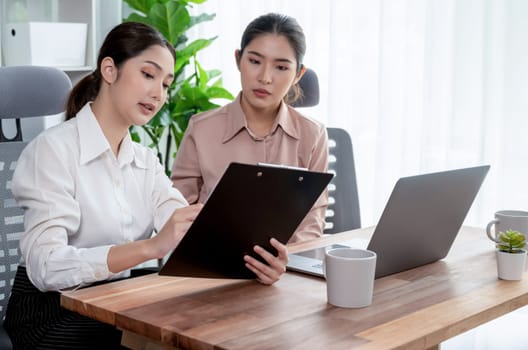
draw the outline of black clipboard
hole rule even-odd
[[[270,238],[274,237],[282,243],[286,243],[329,183],[334,174],[317,172],[281,166],[270,166],[235,163],[231,163],[226,170],[181,242],[171,254],[158,274],[162,275],[215,278],[254,279],[254,273],[245,267],[243,256],[249,254],[261,260],[252,250],[255,243],[273,253],[277,252],[269,243]]]

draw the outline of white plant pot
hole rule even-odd
[[[499,279],[508,280],[520,280],[522,279],[526,264],[526,249],[521,253],[509,253],[497,250],[496,252],[498,277]]]

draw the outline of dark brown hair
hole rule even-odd
[[[248,24],[242,36],[240,47],[240,56],[242,56],[244,50],[249,43],[254,39],[265,34],[275,34],[285,36],[295,53],[297,63],[296,70],[297,75],[301,70],[303,65],[303,61],[306,50],[306,42],[304,33],[301,27],[295,19],[285,15],[274,13],[269,13],[256,18]],[[289,104],[295,102],[298,98],[302,97],[302,92],[298,84],[294,84],[288,93],[285,98],[285,102]]]
[[[174,47],[165,39],[161,33],[152,27],[142,23],[136,22],[124,22],[114,27],[107,35],[99,51],[97,62],[97,68],[90,74],[78,82],[72,90],[69,96],[66,109],[66,120],[73,118],[86,103],[95,99],[98,95],[102,80],[101,73],[101,63],[104,58],[109,57],[113,59],[114,63],[118,69],[129,59],[138,56],[145,50],[154,45],[158,45],[167,48],[176,60],[176,55]]]

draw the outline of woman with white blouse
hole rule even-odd
[[[120,331],[110,326],[61,308],[59,291],[127,277],[134,266],[149,260],[163,258],[177,246],[203,205],[189,205],[165,174],[154,153],[148,148],[133,142],[128,131],[131,125],[144,125],[158,112],[166,100],[168,89],[174,78],[175,50],[158,31],[144,24],[130,22],[118,25],[107,35],[99,53],[96,70],[78,83],[71,92],[66,111],[67,121],[42,133],[26,147],[19,159],[13,178],[12,190],[17,202],[25,211],[25,232],[19,243],[22,257],[7,309],[4,325],[16,349],[120,349]],[[263,264],[254,259],[248,261],[252,268],[261,272],[260,281],[267,284],[275,282],[285,270],[287,249],[277,243],[278,257],[261,250],[261,255],[270,265]]]

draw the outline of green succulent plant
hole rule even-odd
[[[526,238],[525,235],[515,230],[510,229],[505,232],[499,232],[499,240],[502,242],[497,244],[497,248],[501,251],[511,253],[523,253],[526,242]]]
[[[171,161],[174,157],[179,146],[191,116],[197,113],[219,107],[213,100],[221,99],[233,100],[234,96],[222,86],[221,72],[217,70],[205,70],[198,61],[196,56],[199,51],[209,46],[217,37],[206,39],[201,38],[188,43],[187,31],[192,27],[200,23],[213,20],[216,15],[203,13],[196,16],[191,16],[188,9],[207,0],[123,0],[134,11],[124,21],[133,21],[148,24],[158,29],[175,48],[177,53],[174,71],[175,78],[169,89],[167,102],[152,120],[147,124],[140,127],[149,138],[149,146],[156,149],[157,155],[164,167],[166,174],[170,175]],[[135,126],[131,130],[131,135],[134,141],[141,142],[141,134]]]

